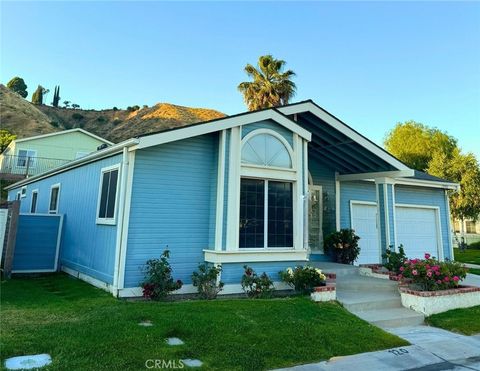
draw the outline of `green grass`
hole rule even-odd
[[[469,308],[457,309],[438,314],[436,314],[426,318],[427,323],[433,326],[442,328],[451,331],[467,335],[471,335],[480,333],[480,306]]]
[[[476,264],[480,265],[480,249],[468,249],[463,252],[462,253],[459,249],[455,248],[454,251],[454,259],[457,261],[464,263]]]
[[[227,299],[208,301],[182,301],[162,303],[157,302],[117,300],[108,294],[81,281],[61,274],[38,278],[16,279],[1,284],[0,348],[2,360],[8,357],[28,354],[49,353],[54,361],[46,370],[145,370],[145,361],[149,359],[177,360],[185,358],[198,358],[204,362],[203,369],[222,370],[259,370],[325,360],[331,357],[378,350],[405,345],[405,341],[381,330],[357,318],[336,303],[316,303],[301,297],[265,300]],[[164,338],[175,335],[185,341],[185,345],[174,347],[166,346]],[[140,327],[137,323],[144,320],[152,320],[154,327]]]

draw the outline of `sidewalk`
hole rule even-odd
[[[283,370],[308,371],[366,371],[383,370],[387,371],[420,370],[426,371],[443,370],[480,370],[480,335],[474,336],[466,336],[452,333],[441,329],[425,326],[416,326],[391,329],[386,330],[409,341],[412,345],[403,347],[342,357],[335,357],[328,361],[282,369]]]

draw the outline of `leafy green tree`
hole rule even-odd
[[[287,63],[283,60],[274,59],[272,55],[259,56],[257,68],[252,65],[247,64],[244,70],[253,81],[242,82],[238,86],[238,90],[243,94],[245,103],[250,111],[271,107],[281,106],[289,103],[290,99],[295,95],[296,89],[295,83],[291,79],[296,75],[292,70],[282,71]]]
[[[66,100],[62,103],[64,104],[64,108],[69,108],[70,106],[70,104],[71,102],[67,100]]]
[[[433,156],[437,153],[444,153],[448,158],[452,156],[454,151],[457,147],[457,140],[446,133],[436,128],[431,128],[423,124],[413,121],[408,121],[403,123],[398,123],[387,135],[384,143],[387,150],[410,167],[422,171],[426,171]]]
[[[27,90],[27,86],[22,78],[18,77],[14,77],[7,83],[7,87],[11,90],[19,94],[21,97],[26,98],[28,94]]]
[[[469,219],[477,220],[480,215],[480,166],[474,154],[470,153],[462,154],[457,147],[451,156],[447,156],[444,152],[435,152],[430,162],[427,170],[429,174],[450,180],[460,184],[460,191],[450,193],[450,203],[451,213],[454,218],[462,220]]]
[[[81,108],[80,107],[80,105],[76,104],[72,104],[72,108],[75,109]]]
[[[32,95],[32,103],[38,105],[42,105],[43,103],[43,96],[45,89],[40,85],[39,84],[37,88]]]
[[[8,131],[8,130],[3,129],[1,130],[0,131],[0,153],[1,153],[7,148],[11,141],[15,140],[17,136]]]

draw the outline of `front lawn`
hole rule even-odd
[[[61,274],[41,278],[15,279],[1,284],[0,344],[2,363],[5,358],[28,354],[49,353],[54,361],[46,370],[145,370],[145,362],[150,359],[177,360],[187,358],[198,358],[204,362],[203,369],[232,370],[259,370],[324,360],[336,356],[372,351],[405,345],[405,341],[381,330],[359,319],[335,303],[316,304],[307,298],[286,298],[266,300],[229,299],[210,301],[184,301],[165,303],[117,300],[108,294],[85,283]],[[186,344],[174,347],[166,345],[164,338],[180,337]],[[142,327],[137,323],[147,320],[153,322],[153,327]]]
[[[480,306],[475,307],[451,310],[443,313],[436,314],[426,318],[426,323],[436,327],[439,327],[451,331],[467,335],[471,335],[480,333]]]
[[[480,249],[468,249],[463,252],[461,252],[458,248],[454,248],[454,258],[455,260],[463,263],[467,263],[480,265]]]

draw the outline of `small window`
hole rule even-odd
[[[284,143],[276,137],[270,134],[260,133],[252,137],[243,145],[241,158],[242,164],[266,167],[291,168],[292,164],[290,153]]]
[[[460,225],[460,221],[455,221],[454,224],[454,232],[456,233],[460,233],[461,231]]]
[[[19,201],[21,197],[21,193],[19,190],[16,195],[16,200],[18,200]]]
[[[100,181],[98,206],[97,217],[97,223],[102,224],[115,224],[115,216],[118,186],[119,169],[119,165],[114,165],[116,166],[102,169]]]
[[[37,206],[38,192],[39,191],[35,190],[33,192],[32,190],[32,195],[31,204],[30,213],[36,213]]]
[[[27,194],[27,187],[25,186],[21,188],[21,198],[25,198]]]
[[[471,234],[475,234],[476,232],[476,223],[473,221],[467,221],[465,222],[466,226],[466,233]]]
[[[36,158],[37,154],[35,150],[19,150],[18,153],[17,162],[17,166],[20,167],[35,167],[36,163]]]
[[[50,197],[49,208],[49,212],[50,214],[54,214],[58,213],[59,200],[60,186],[61,185],[57,184],[51,187]]]

